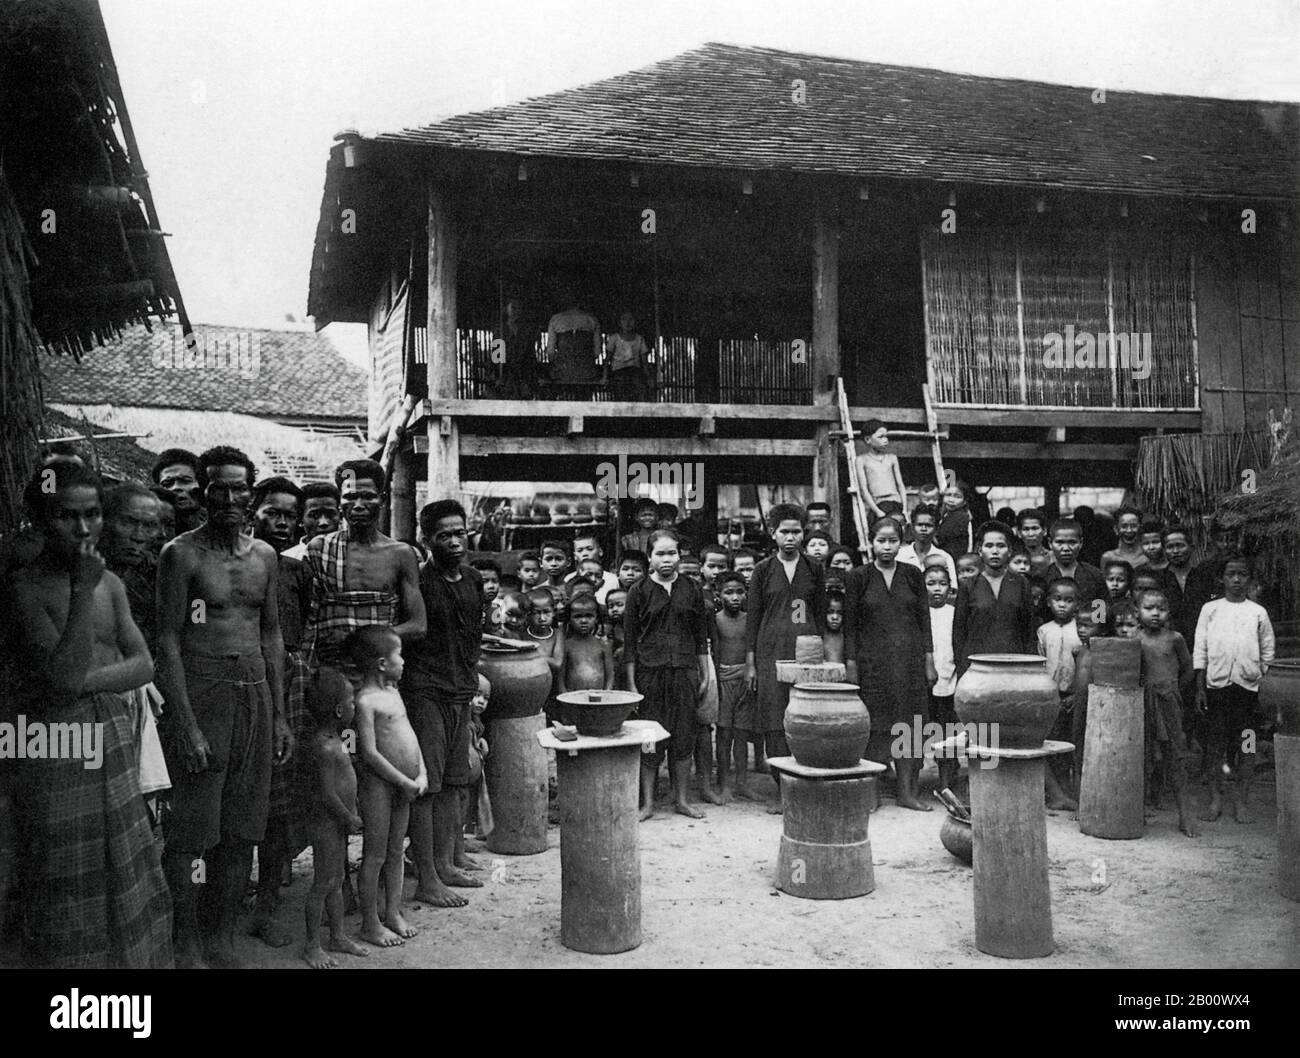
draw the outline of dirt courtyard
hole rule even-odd
[[[452,967],[900,967],[1279,968],[1300,966],[1300,904],[1280,897],[1276,884],[1276,817],[1272,768],[1261,768],[1252,795],[1255,824],[1205,823],[1199,840],[1180,835],[1173,810],[1156,812],[1141,840],[1109,841],[1083,836],[1067,812],[1048,812],[1047,824],[1056,953],[1045,959],[1015,961],[986,956],[974,948],[972,873],[938,843],[943,809],[924,814],[898,808],[888,796],[870,821],[877,889],[864,897],[837,902],[793,898],[771,887],[782,822],[758,804],[702,805],[708,816],[700,822],[661,811],[641,827],[643,944],[631,952],[606,957],[576,953],[561,946],[559,828],[551,827],[547,852],[519,858],[477,852],[484,888],[465,891],[469,907],[446,910],[408,902],[408,919],[421,933],[398,949],[373,949],[367,958],[335,956],[347,968]],[[302,903],[311,877],[310,851],[297,859],[279,918],[297,937],[291,946],[273,951],[252,937],[241,938],[239,955],[255,967],[301,967]],[[936,778],[932,763],[922,778],[927,798]],[[346,923],[354,935],[360,920],[353,914]],[[352,859],[360,857],[359,838],[353,838]],[[771,779],[759,776],[760,789],[771,790]],[[1205,790],[1196,789],[1197,805],[1204,805]]]

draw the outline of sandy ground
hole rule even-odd
[[[1196,841],[1177,833],[1175,812],[1158,812],[1139,841],[1107,841],[1082,835],[1067,812],[1049,812],[1047,822],[1056,952],[1046,959],[1012,961],[986,956],[974,948],[971,870],[945,852],[937,839],[943,810],[921,813],[900,809],[887,797],[870,822],[877,889],[866,897],[840,901],[803,900],[780,893],[771,886],[782,821],[752,802],[708,807],[707,819],[696,821],[662,811],[641,827],[643,944],[634,951],[608,957],[575,953],[561,946],[559,829],[552,826],[546,853],[517,858],[480,853],[485,888],[467,891],[469,907],[445,911],[410,902],[408,920],[422,932],[399,949],[372,949],[369,958],[336,956],[348,968],[441,967],[1152,967],[1300,967],[1300,904],[1281,898],[1276,889],[1276,815],[1271,767],[1259,775],[1251,798],[1257,824],[1207,823]],[[301,938],[303,898],[311,877],[310,852],[299,858],[279,916]],[[299,943],[274,951],[253,938],[243,938],[239,955],[257,967],[299,967]],[[936,778],[932,764],[922,778],[927,795]],[[349,915],[347,929],[355,934],[359,918]]]

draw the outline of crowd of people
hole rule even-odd
[[[1042,654],[1063,706],[1052,736],[1074,741],[1077,754],[1047,769],[1045,797],[1053,808],[1075,807],[1086,727],[1092,642],[1105,635],[1141,641],[1149,800],[1172,788],[1186,834],[1198,831],[1184,759],[1198,749],[1211,792],[1202,817],[1248,820],[1258,685],[1273,656],[1273,632],[1247,557],[1222,549],[1194,564],[1187,530],[1120,509],[1114,545],[1087,562],[1088,525],[1029,508],[973,527],[962,486],[923,489],[908,513],[906,494],[876,496],[867,546],[861,553],[832,539],[830,506],[778,504],[766,513],[767,553],[739,546],[735,537],[679,533],[672,507],[640,499],[610,561],[597,526],[521,554],[469,557],[466,510],[455,499],[439,499],[420,510],[418,541],[394,540],[379,530],[388,481],[372,460],[345,461],[328,483],[261,478],[245,453],[223,445],[198,454],[172,449],[158,457],[151,487],[129,483],[108,488],[74,455],[47,456],[24,493],[31,524],[3,543],[4,573],[18,611],[6,631],[8,715],[102,727],[102,767],[33,755],[0,771],[17,826],[17,875],[6,907],[33,966],[238,966],[234,935],[257,859],[252,932],[277,948],[299,935],[277,915],[292,860],[310,844],[315,872],[303,923],[302,957],[315,968],[399,944],[417,932],[401,911],[404,870],[416,872],[415,900],[445,908],[464,905],[463,890],[483,884],[465,847],[466,824],[485,825],[480,781],[486,687],[477,669],[484,634],[535,645],[554,675],[545,713],[556,724],[568,720],[558,696],[572,689],[621,688],[640,694],[639,716],[661,722],[671,737],[642,756],[642,819],[653,816],[665,756],[673,811],[698,819],[691,773],[705,803],[765,799],[751,776],[787,750],[782,724],[790,690],[776,670],[810,640],[856,684],[873,720],[868,758],[890,765],[889,788],[900,808],[930,810],[919,786],[927,745],[899,731],[955,723],[955,686],[975,654]],[[347,836],[361,832],[363,849],[355,896],[362,923],[355,938],[343,928],[351,896]],[[939,788],[958,786],[958,760],[939,757]]]

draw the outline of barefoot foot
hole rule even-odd
[[[463,888],[475,888],[483,886],[484,882],[453,867],[449,869],[438,870],[438,875],[443,884],[450,887]]]
[[[731,803],[734,797],[733,790],[727,786],[723,786],[718,792],[718,799],[717,803],[721,805],[726,805]]]
[[[287,946],[292,942],[293,936],[285,927],[275,922],[273,918],[260,916],[255,918],[250,927],[250,935],[259,938],[268,946],[274,948],[279,948]]]
[[[1222,812],[1222,807],[1220,802],[1212,800],[1206,811],[1199,816],[1201,820],[1209,822],[1214,822],[1220,819]]]
[[[720,795],[710,786],[705,785],[701,789],[700,795],[702,800],[709,804],[720,805],[724,803]]]
[[[417,935],[419,931],[408,923],[400,914],[395,912],[387,916],[384,921],[386,927],[401,938],[408,939]]]
[[[767,814],[774,815],[783,815],[783,804],[779,801],[769,803],[766,809]]]
[[[326,950],[361,957],[368,957],[369,951],[345,934],[341,933],[330,937],[325,946]]]
[[[453,908],[467,906],[468,900],[450,891],[439,879],[435,878],[426,886],[422,884],[414,894],[413,899],[419,902],[442,908]]]
[[[734,788],[734,796],[738,799],[753,801],[758,801],[763,798],[758,794],[747,785],[748,784],[737,784]]]
[[[376,923],[371,926],[364,926],[360,934],[361,939],[375,946],[382,947],[391,947],[403,945],[403,939],[380,923]]]
[[[305,947],[302,953],[302,957],[312,969],[324,969],[333,968],[338,964],[318,945]]]
[[[906,808],[911,810],[927,812],[932,811],[932,806],[912,796],[897,796],[896,803],[899,807]]]
[[[675,813],[696,819],[703,819],[705,814],[684,801],[676,801],[673,805],[673,809]]]
[[[1234,810],[1234,816],[1237,823],[1242,824],[1249,824],[1257,821],[1255,817],[1246,806],[1238,804]]]
[[[654,813],[654,806],[652,803],[646,805],[639,810],[638,817],[638,821],[645,821],[651,818]]]
[[[1200,828],[1192,816],[1186,815],[1180,815],[1179,830],[1188,837],[1200,837]]]
[[[485,869],[480,864],[470,857],[462,853],[455,856],[453,862],[455,867],[460,870],[477,871]]]

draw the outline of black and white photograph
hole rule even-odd
[[[1284,1015],[1265,972],[1300,966],[1300,2],[845,0],[632,3],[628,0],[1,0],[0,17],[0,968],[43,971],[33,1025],[149,1036],[149,1017],[178,1017],[184,979],[83,970],[846,969],[882,971],[876,1002],[906,1002],[914,969],[960,970],[949,995],[999,996],[997,969],[1090,970],[1082,1038],[1251,1032]],[[420,979],[334,976],[330,994],[367,1002]],[[469,1002],[463,1031],[492,1033],[494,1003]],[[251,1012],[276,992],[236,977]]]

